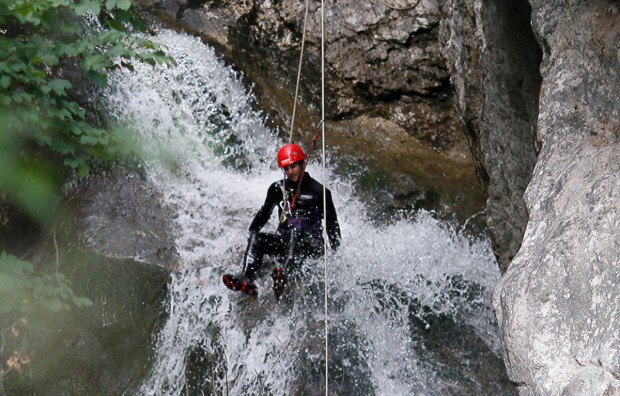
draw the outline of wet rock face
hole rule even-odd
[[[484,198],[483,186],[476,173],[474,158],[470,155],[468,141],[454,104],[454,98],[438,35],[442,17],[441,2],[433,0],[378,0],[368,3],[360,3],[353,0],[337,1],[327,0],[325,10],[325,37],[326,108],[330,150],[346,150],[353,138],[374,134],[379,142],[384,129],[368,129],[367,119],[377,120],[386,127],[388,135],[406,133],[405,144],[414,139],[436,154],[420,156],[400,162],[400,167],[395,167],[392,162],[377,163],[369,172],[373,174],[387,174],[388,178],[404,176],[415,180],[416,187],[398,194],[404,197],[431,197],[431,199],[412,199],[405,206],[395,203],[395,209],[427,209],[464,219],[483,214]],[[267,114],[267,124],[287,138],[290,134],[301,44],[305,43],[298,98],[295,115],[295,140],[309,143],[320,120],[321,74],[321,27],[320,2],[310,1],[306,26],[306,40],[302,40],[305,10],[305,1],[238,1],[234,0],[190,2],[183,0],[157,0],[146,3],[149,15],[154,15],[166,26],[173,26],[199,36],[214,47],[244,73],[244,80],[250,83],[259,107]],[[456,157],[463,172],[446,174],[446,167],[452,167]],[[374,157],[376,153],[364,145],[358,153],[361,157]],[[457,191],[458,197],[450,196],[449,189]],[[360,161],[355,167],[367,166],[367,162]],[[378,147],[382,151],[388,152],[391,147]],[[465,210],[459,202],[469,202]]]
[[[454,0],[444,3],[445,17],[442,22],[441,41],[446,43],[444,51],[451,70],[451,80],[455,89],[458,108],[470,135],[473,147],[487,185],[487,220],[492,241],[501,268],[504,272],[520,247],[528,217],[523,195],[528,184],[537,158],[535,129],[538,112],[538,93],[541,82],[539,67],[541,60],[541,52],[530,25],[530,7],[526,0],[507,2],[496,2],[473,0]]]
[[[544,81],[541,91],[538,131],[542,147],[534,173],[525,195],[530,218],[521,248],[496,288],[494,302],[505,346],[507,369],[512,380],[519,384],[521,395],[620,395],[620,342],[617,331],[620,323],[619,305],[620,226],[620,111],[618,104],[620,57],[620,7],[616,1],[566,2],[532,0],[532,24],[544,51],[541,73]]]
[[[178,264],[178,254],[175,247],[174,232],[170,219],[174,217],[174,212],[164,202],[159,192],[150,184],[134,172],[121,170],[112,175],[92,177],[71,200],[71,204],[79,211],[81,222],[81,241],[85,246],[98,254],[111,258],[132,259],[160,266],[169,270],[175,270]]]
[[[352,0],[326,1],[325,26],[327,112],[330,119],[354,118],[360,115],[380,116],[395,123],[423,142],[437,149],[446,150],[465,143],[464,135],[453,105],[448,72],[440,50],[441,46],[437,39],[441,17],[440,2],[435,0],[380,0],[362,3]],[[175,25],[202,37],[221,51],[255,83],[255,90],[263,108],[268,112],[275,125],[288,131],[291,115],[292,97],[295,89],[304,22],[305,2],[279,1],[243,2],[228,0],[215,2],[207,1],[199,5],[180,0],[162,0],[149,5],[169,25]],[[321,68],[321,16],[320,3],[311,1],[309,5],[300,92],[305,110],[314,123],[318,122]]]

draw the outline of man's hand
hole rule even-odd
[[[331,238],[330,243],[331,249],[335,252],[337,251],[340,245],[340,240],[336,238],[332,239]]]

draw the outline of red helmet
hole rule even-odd
[[[294,144],[287,144],[280,149],[277,155],[278,166],[281,168],[285,167],[299,161],[306,159],[306,156],[303,150],[298,145]]]

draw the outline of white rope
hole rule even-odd
[[[302,39],[301,43],[299,60],[298,69],[294,99],[294,103],[292,113],[290,129],[290,135],[289,142],[292,143],[293,141],[293,135],[295,119],[297,103],[299,89],[300,83],[304,50],[306,38],[307,23],[308,15],[309,4],[309,0],[305,0],[305,11],[303,23],[302,34]]]
[[[322,159],[323,199],[323,216],[324,262],[324,320],[325,326],[324,330],[325,342],[325,395],[328,396],[329,390],[329,347],[328,338],[329,332],[328,309],[328,263],[327,259],[328,251],[328,239],[326,221],[327,208],[326,195],[326,184],[325,147],[325,51],[324,0],[321,0],[321,121]],[[294,102],[291,120],[290,135],[289,141],[293,143],[293,135],[297,103],[300,83],[307,26],[309,4],[309,0],[306,0],[304,17],[302,38],[294,98]]]
[[[321,0],[321,123],[322,157],[323,189],[323,225],[324,235],[326,232],[326,216],[327,212],[326,195],[326,183],[327,181],[325,167],[325,113],[325,48],[324,11],[324,0]],[[328,264],[327,255],[328,251],[327,246],[328,237],[324,236],[324,310],[325,332],[325,395],[328,396],[329,390],[329,348],[328,337],[329,333],[328,320]]]

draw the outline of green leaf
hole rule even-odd
[[[118,8],[122,10],[127,10],[131,7],[132,3],[132,1],[130,0],[119,0],[117,4]]]
[[[33,272],[33,264],[27,261],[22,260],[3,251],[0,254],[0,274],[12,273],[15,274],[28,274]]]
[[[70,154],[75,152],[75,146],[69,142],[64,139],[60,138],[51,139],[49,136],[45,136],[49,139],[48,145],[53,148],[53,150],[61,154]]]
[[[52,4],[56,7],[60,7],[63,6],[65,7],[70,5],[71,1],[72,0],[52,0]]]
[[[76,306],[81,307],[92,306],[94,305],[92,301],[88,298],[84,297],[74,297],[73,300],[73,302]]]
[[[36,135],[35,135],[34,139],[37,144],[42,147],[45,146],[51,146],[52,144],[52,140],[50,136],[48,135],[38,134]]]
[[[114,15],[114,20],[115,20],[121,23],[130,23],[131,21],[131,15],[128,11],[124,10],[117,10]]]
[[[59,298],[52,298],[50,299],[46,299],[44,302],[44,306],[54,312],[57,312],[62,310],[68,308]]]
[[[108,0],[106,3],[106,8],[109,10],[116,8],[123,10],[128,10],[131,6],[133,1],[129,0]]]
[[[21,91],[14,94],[12,97],[13,102],[20,104],[23,103],[28,103],[32,101],[32,96],[29,94],[25,92]]]
[[[72,6],[78,16],[82,16],[90,11],[95,15],[99,15],[101,11],[101,0],[82,0]]]
[[[58,65],[59,61],[58,57],[53,54],[48,53],[44,53],[32,59],[34,63],[39,63],[39,62],[43,63],[48,66],[54,66]]]
[[[88,167],[87,163],[83,157],[76,157],[72,158],[67,158],[64,160],[64,164],[74,169],[77,169],[81,167]]]
[[[125,32],[114,30],[108,30],[101,33],[100,34],[98,38],[99,43],[103,44],[107,44],[116,43],[126,38],[127,38],[127,36]]]
[[[130,57],[134,55],[134,52],[127,48],[123,45],[116,45],[106,51],[106,54],[111,57],[119,57],[123,56],[126,57]]]
[[[2,75],[1,77],[0,75],[0,88],[6,89],[7,88],[8,88],[11,82],[11,78],[10,77],[6,75]]]
[[[86,112],[84,108],[80,107],[78,103],[72,102],[69,102],[65,103],[64,108],[68,110],[72,114],[79,119],[84,119],[86,115]]]
[[[81,178],[87,176],[89,172],[90,168],[86,162],[85,160],[81,163],[80,163],[76,171],[77,175]]]
[[[126,30],[125,25],[119,21],[112,19],[107,22],[107,23],[110,27],[118,31],[125,32]]]
[[[80,143],[84,145],[93,145],[100,144],[103,142],[100,138],[94,136],[88,135],[82,135],[80,138]]]
[[[134,30],[140,32],[144,32],[146,31],[148,27],[146,23],[140,18],[132,18],[130,22]]]
[[[76,57],[79,53],[77,45],[74,43],[70,43],[72,44],[67,44],[62,46],[62,54],[63,54],[70,57]]]
[[[107,87],[108,83],[107,76],[106,74],[91,70],[86,73],[88,78],[100,87],[103,88]]]
[[[62,109],[50,109],[50,111],[48,111],[48,115],[58,120],[69,120],[73,117],[71,113],[68,109],[64,108],[60,108]]]
[[[14,166],[10,173],[0,175],[1,181],[9,199],[19,202],[20,206],[33,218],[44,224],[48,223],[53,216],[57,200],[55,190],[54,180],[51,176],[51,168],[35,167],[27,167],[22,165],[21,167]]]
[[[67,80],[56,78],[57,79],[52,79],[48,84],[50,87],[57,95],[62,96],[66,94],[66,90],[72,88],[72,84]]]

